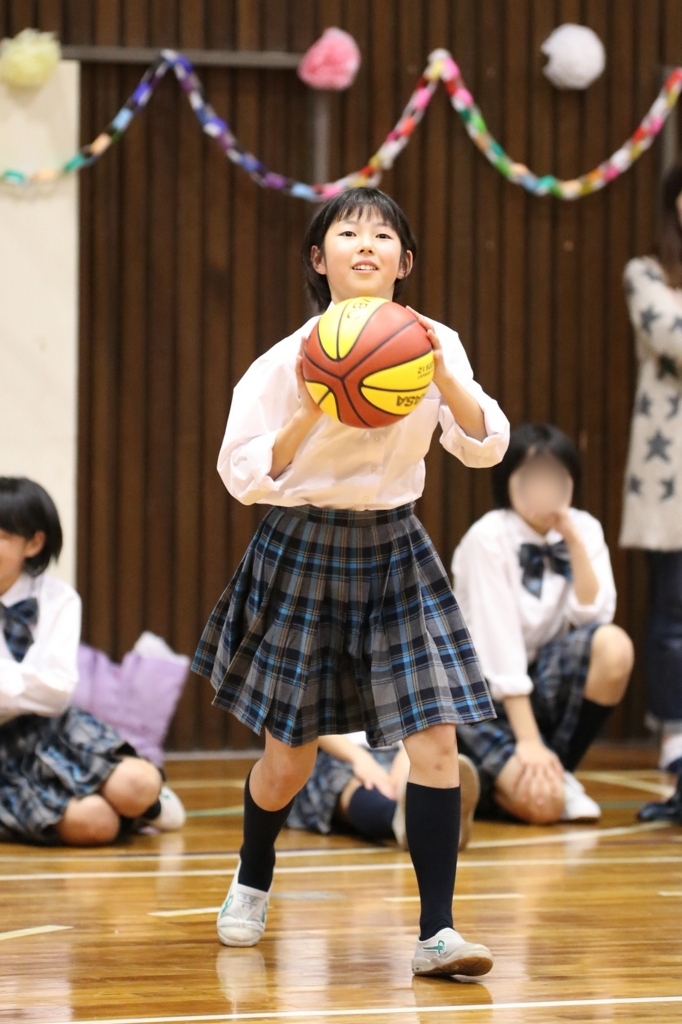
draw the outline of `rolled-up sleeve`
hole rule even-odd
[[[295,366],[297,343],[293,342],[291,364],[287,366],[269,352],[257,359],[235,387],[224,438],[219,455],[218,472],[230,494],[244,504],[249,505],[278,494],[285,488],[288,476],[288,468],[274,481],[270,476],[273,448],[278,432],[291,418],[299,407],[299,402]]]
[[[613,621],[616,608],[616,588],[608,549],[601,524],[591,516],[586,516],[581,520],[580,533],[592,566],[599,583],[599,590],[594,601],[588,605],[580,604],[572,586],[568,599],[567,614],[569,622],[576,627],[592,623],[607,624]]]
[[[463,346],[456,332],[442,325],[437,325],[437,334],[442,346],[445,363],[459,382],[475,399],[483,412],[487,435],[482,441],[470,437],[457,422],[446,402],[441,399],[439,418],[441,431],[440,444],[469,468],[486,468],[499,464],[508,448],[510,429],[509,422],[496,401],[487,395],[473,377],[473,371]]]
[[[515,599],[503,548],[494,539],[483,535],[482,531],[474,527],[463,539],[453,555],[452,568],[454,591],[473,641],[485,677],[489,684],[493,698],[499,701],[507,697],[528,694],[534,689],[528,671],[527,655],[518,603]]]

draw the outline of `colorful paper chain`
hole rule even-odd
[[[41,170],[29,175],[13,169],[0,173],[0,182],[17,186],[49,183],[94,163],[121,137],[137,114],[146,106],[162,78],[172,68],[204,132],[216,140],[227,157],[244,170],[260,185],[313,202],[320,202],[348,188],[356,186],[375,186],[406,145],[420,121],[440,81],[444,84],[454,108],[461,118],[470,137],[493,166],[510,181],[537,196],[552,195],[565,200],[577,199],[600,189],[630,168],[637,158],[650,147],[677,101],[682,87],[682,66],[673,70],[650,109],[631,138],[609,158],[593,170],[576,179],[561,180],[552,175],[536,176],[523,164],[514,162],[489,132],[481,113],[466,86],[456,63],[448,51],[439,48],[430,55],[429,62],[399,120],[379,149],[363,168],[334,182],[309,185],[270,171],[260,160],[241,146],[228,126],[205,100],[202,87],[192,65],[183,54],[164,49],[157,60],[148,68],[134,92],[106,129],[91,143],[81,148],[76,155],[59,168]]]

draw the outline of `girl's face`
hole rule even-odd
[[[517,513],[539,533],[546,533],[550,527],[553,514],[570,508],[573,495],[573,480],[565,466],[551,454],[535,455],[531,454],[509,478],[509,495],[512,506]]]
[[[349,214],[349,218],[332,223],[326,234],[322,249],[313,246],[311,252],[313,267],[319,274],[326,274],[333,302],[364,296],[377,297],[392,300],[395,281],[408,275],[412,267],[413,255],[409,250],[403,256],[401,243],[396,231],[382,219],[380,215],[369,208]]]
[[[0,597],[15,583],[23,570],[25,560],[38,554],[46,540],[45,533],[41,531],[36,533],[32,538],[27,539],[17,534],[11,533],[0,529]]]

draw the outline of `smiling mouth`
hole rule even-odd
[[[360,263],[352,267],[353,270],[358,271],[366,272],[370,271],[374,271],[378,269],[374,264],[366,263]]]

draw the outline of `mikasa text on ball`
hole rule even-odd
[[[433,378],[434,366],[433,350],[427,334],[413,314],[399,304],[375,297],[357,297],[335,304],[322,315],[304,346],[302,370],[309,392],[323,411],[347,425],[362,428],[387,426],[398,422],[415,408],[423,398]]]

